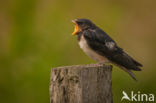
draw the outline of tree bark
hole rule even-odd
[[[112,88],[112,77],[111,79],[112,66],[97,64],[91,64],[87,65],[83,65],[69,66],[62,67],[52,68],[51,72],[50,85],[50,103],[113,103]]]

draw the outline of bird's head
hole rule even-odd
[[[76,35],[81,32],[85,30],[90,28],[91,29],[95,27],[95,26],[90,20],[86,19],[76,19],[71,21],[73,22],[75,26],[74,33],[73,31],[72,35]]]

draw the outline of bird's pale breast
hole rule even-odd
[[[83,35],[82,35],[79,42],[80,48],[91,58],[100,63],[108,62],[108,59],[103,56],[100,55],[93,50],[88,46],[87,42],[84,37]]]

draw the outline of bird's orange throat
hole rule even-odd
[[[74,21],[71,21],[74,23],[75,27],[74,32],[73,31],[72,35],[77,35],[80,31],[81,33],[81,30],[78,24]]]

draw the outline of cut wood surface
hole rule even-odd
[[[52,68],[51,72],[50,85],[50,103],[113,103],[112,88],[112,76],[111,78],[112,70],[112,66],[108,65],[94,64],[91,64],[87,65],[82,65],[66,66],[62,67]]]

